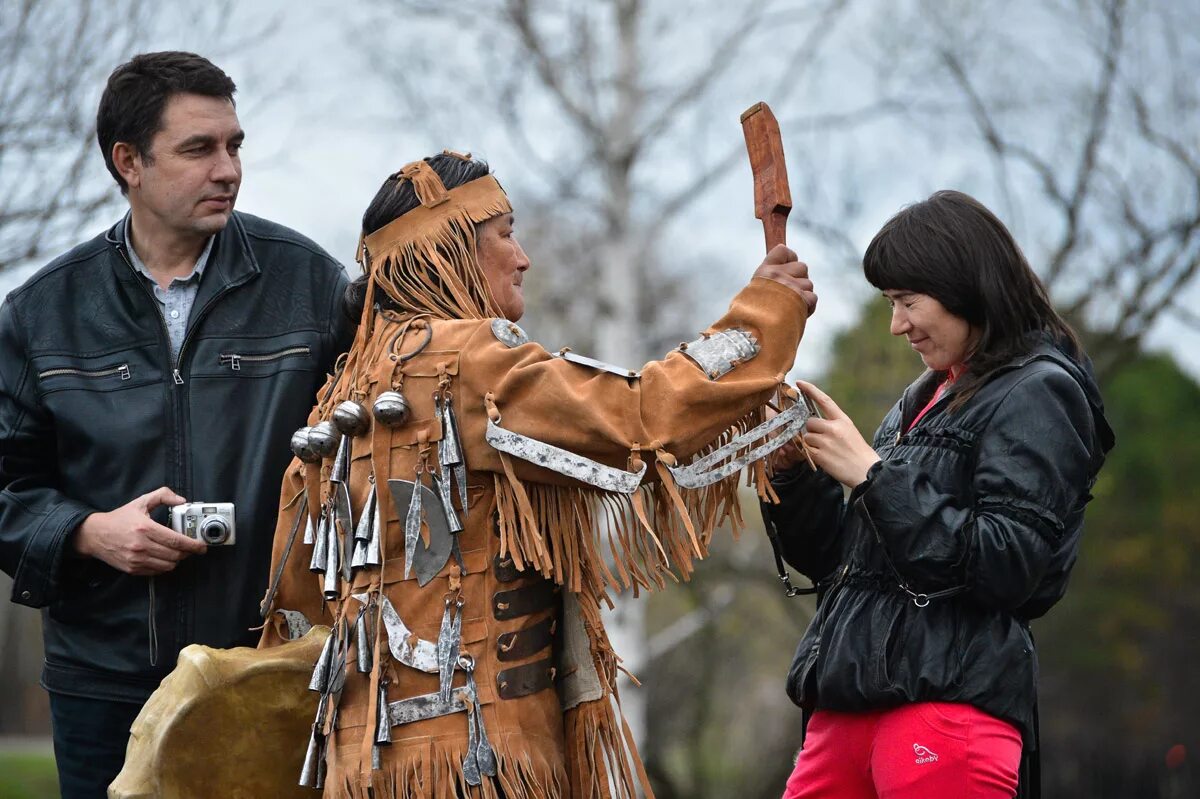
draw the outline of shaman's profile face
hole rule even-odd
[[[487,281],[490,292],[501,314],[510,321],[518,321],[523,315],[525,308],[522,284],[525,272],[530,268],[530,261],[514,235],[514,215],[508,212],[492,218],[479,225],[477,239],[477,253],[478,261]]]

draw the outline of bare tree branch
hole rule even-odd
[[[941,54],[942,61],[966,99],[980,133],[988,147],[1001,158],[1012,156],[1026,165],[1040,177],[1045,194],[1060,207],[1069,203],[1058,183],[1058,177],[1051,165],[1024,146],[1007,141],[1000,132],[992,117],[988,107],[967,75],[965,67],[956,55],[944,49]]]
[[[1098,150],[1107,129],[1122,43],[1124,0],[1115,0],[1109,3],[1106,16],[1108,24],[1107,44],[1102,55],[1102,66],[1085,140],[1081,149],[1072,192],[1064,207],[1065,233],[1058,247],[1050,257],[1045,278],[1048,286],[1056,283],[1079,239],[1080,214],[1084,204],[1089,198],[1089,190],[1096,167]]]
[[[519,36],[526,52],[532,59],[539,79],[578,126],[594,140],[603,136],[603,131],[596,123],[595,119],[579,101],[571,95],[563,80],[563,76],[567,72],[549,54],[546,44],[536,31],[529,0],[508,0],[503,7],[504,16]]]

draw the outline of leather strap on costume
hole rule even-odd
[[[553,635],[556,629],[556,620],[552,617],[547,617],[541,621],[522,629],[500,635],[497,640],[497,658],[501,661],[512,661],[525,659],[550,646],[553,641]]]
[[[494,573],[497,580],[504,583],[512,582],[522,576],[523,572],[517,568],[515,563],[511,555],[502,556],[498,553],[493,560]]]
[[[501,621],[534,614],[552,607],[557,596],[557,588],[552,582],[542,580],[526,586],[494,594],[492,600],[494,619]]]
[[[500,671],[496,676],[498,693],[501,699],[513,699],[529,695],[552,687],[556,671],[551,658],[538,661]]]

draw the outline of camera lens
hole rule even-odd
[[[200,539],[208,545],[217,545],[226,541],[230,532],[228,524],[224,518],[220,516],[207,516],[201,522],[199,526],[199,531]]]

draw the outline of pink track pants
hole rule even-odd
[[[817,710],[809,721],[806,738],[782,799],[1010,799],[1016,794],[1022,742],[1016,727],[964,703],[921,702],[882,711],[851,713]]]

